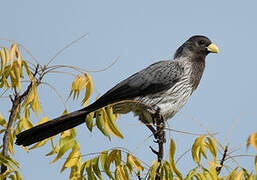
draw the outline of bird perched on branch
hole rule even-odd
[[[207,37],[198,35],[190,38],[183,44],[179,47],[175,53],[173,60],[159,61],[138,72],[119,83],[107,92],[96,101],[90,105],[82,109],[57,118],[29,129],[17,135],[16,144],[19,145],[27,146],[79,125],[85,122],[85,117],[90,113],[108,105],[113,104],[113,112],[122,114],[132,112],[139,117],[139,120],[146,124],[154,122],[154,115],[158,109],[158,111],[165,121],[175,115],[187,101],[193,92],[198,87],[205,67],[205,58],[210,53],[218,53],[218,49]]]

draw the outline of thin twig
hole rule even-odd
[[[220,174],[222,168],[226,157],[227,156],[228,146],[225,146],[225,148],[222,159],[221,158],[220,164],[221,166],[216,168],[217,174]]]
[[[66,49],[70,47],[72,45],[80,40],[88,35],[90,33],[87,33],[83,35],[77,39],[74,40],[61,49],[51,58],[47,64],[47,66],[59,55]]]

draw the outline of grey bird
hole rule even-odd
[[[17,135],[16,144],[19,145],[27,146],[55,135],[66,130],[77,126],[85,122],[86,115],[108,105],[113,104],[113,109],[114,113],[119,113],[123,114],[132,112],[145,124],[154,122],[154,114],[158,110],[163,119],[167,120],[175,115],[187,101],[193,92],[198,87],[205,67],[205,58],[210,53],[218,53],[219,51],[217,47],[205,36],[197,35],[190,38],[183,44],[179,47],[175,53],[173,60],[160,61],[153,64],[122,81],[108,91],[96,101],[90,105],[82,109],[57,118],[24,131]]]

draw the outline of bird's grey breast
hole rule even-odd
[[[192,87],[190,83],[190,64],[185,63],[185,61],[160,61],[150,66],[141,72],[138,72],[142,75],[138,75],[134,80],[130,82],[130,86],[134,86],[139,88],[147,94],[136,97],[127,102],[119,103],[114,106],[114,111],[118,113],[127,113],[131,111],[135,113],[140,118],[146,118],[148,122],[152,121],[150,114],[154,113],[160,107],[160,111],[166,120],[174,115],[185,103],[192,93]]]

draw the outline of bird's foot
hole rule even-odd
[[[165,134],[164,127],[165,129],[165,123],[163,115],[160,112],[160,107],[157,107],[155,113],[154,115],[153,113],[153,121],[154,119],[153,123],[156,128],[156,133],[155,131],[154,136],[156,140],[153,142],[160,143],[166,143]]]
[[[156,125],[154,126],[158,125],[158,122],[164,122],[164,118],[160,111],[160,107],[156,106],[157,107],[152,108],[154,113],[152,115],[153,125]]]
[[[153,141],[156,143],[166,143],[165,132],[163,131],[157,131],[154,135],[155,140]]]

